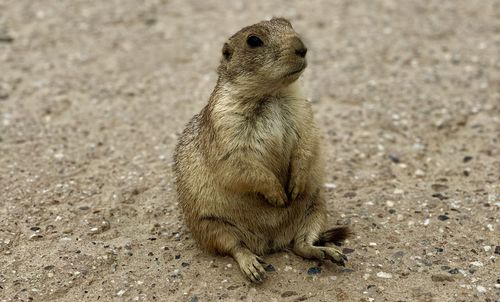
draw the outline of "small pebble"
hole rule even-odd
[[[387,202],[386,200],[386,204],[388,207],[392,207],[396,204],[392,201],[388,200]]]
[[[317,267],[313,267],[309,268],[307,272],[309,276],[310,275],[316,275],[320,273],[321,273],[321,268]]]
[[[435,282],[451,282],[455,280],[455,278],[453,276],[445,274],[434,274],[431,276],[431,280]]]
[[[487,289],[485,287],[478,285],[476,288],[479,293],[486,293],[487,291]]]
[[[404,194],[404,191],[400,189],[395,189],[393,193],[396,194],[401,195],[399,194]]]
[[[463,162],[466,163],[472,160],[474,158],[471,156],[466,156],[463,158]]]
[[[500,256],[500,246],[496,246],[495,249],[494,253],[497,254],[499,254]]]
[[[459,272],[460,271],[456,268],[452,269],[448,271],[450,274],[458,274]]]
[[[449,219],[450,218],[446,215],[439,215],[438,218],[440,221],[445,221]]]
[[[38,240],[43,238],[43,235],[37,234],[33,234],[28,238],[31,240]]]
[[[343,248],[342,250],[343,254],[349,254],[354,252],[356,250],[349,248]]]
[[[199,301],[197,296],[192,296],[191,301],[192,302],[198,302]]]
[[[438,192],[447,190],[449,187],[447,185],[439,184],[432,184],[431,187],[433,190]]]
[[[415,175],[418,177],[420,177],[425,176],[425,172],[422,170],[418,169],[415,171]]]
[[[404,258],[402,257],[406,254],[402,251],[399,251],[395,253],[392,256],[392,258],[399,259]]]
[[[190,265],[190,264],[186,262],[182,262],[181,265],[182,267],[186,267]]]
[[[388,156],[389,160],[392,160],[390,161],[397,164],[400,163],[400,159],[399,157],[395,155],[389,154]]]
[[[469,263],[474,266],[481,267],[483,266],[483,263],[479,261],[477,261]]]
[[[351,192],[346,192],[344,195],[344,197],[349,198],[350,198],[350,199],[355,197],[356,196],[356,192],[350,191]]]
[[[382,272],[378,272],[377,275],[377,277],[382,278],[383,278],[387,279],[392,278],[392,274],[384,272],[380,271]]]
[[[333,183],[325,183],[324,186],[326,189],[335,189],[336,187],[337,186]]]
[[[432,194],[431,196],[439,199],[440,200],[445,200],[450,198],[440,193],[434,193],[436,194]]]
[[[428,267],[432,266],[433,263],[432,260],[428,259],[423,259],[422,262],[425,266],[430,266]]]
[[[297,292],[293,291],[286,291],[282,293],[281,296],[281,297],[286,298],[284,297],[289,297],[297,295]]]
[[[264,268],[266,272],[274,272],[275,270],[275,269],[272,264],[267,264]]]
[[[175,269],[174,271],[170,273],[170,276],[175,277],[179,276],[180,275],[180,271],[179,269]]]
[[[340,272],[345,273],[350,273],[354,272],[354,270],[349,268],[341,268]]]
[[[8,34],[4,32],[0,31],[0,43],[12,43],[14,40],[14,38]]]

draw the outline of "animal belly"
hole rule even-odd
[[[227,204],[225,213],[234,213],[230,216],[233,222],[240,232],[245,233],[245,243],[265,252],[282,248],[288,245],[294,238],[300,217],[300,212],[297,207],[279,208],[269,205],[263,196],[255,194],[247,194],[243,196],[234,196],[234,199]]]

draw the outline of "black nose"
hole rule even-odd
[[[302,47],[301,47],[295,50],[295,54],[303,58],[305,57],[307,52],[307,48],[304,46]]]

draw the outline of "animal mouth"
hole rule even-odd
[[[303,64],[298,68],[293,70],[285,75],[285,77],[289,77],[300,73],[306,68],[307,64],[303,63],[305,64]]]

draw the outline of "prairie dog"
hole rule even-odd
[[[330,260],[339,265],[343,265],[346,258],[339,250],[324,243],[343,241],[349,234],[349,229],[342,227],[325,230],[326,211],[322,188],[323,165],[320,158],[319,135],[313,120],[311,105],[302,94],[296,82],[307,65],[306,58],[307,49],[289,21],[283,18],[275,18],[242,28],[223,45],[222,57],[218,70],[219,78],[207,104],[187,125],[180,138],[174,154],[176,182],[179,202],[186,222],[194,238],[204,250],[232,256],[237,262],[242,272],[253,282],[262,282],[265,272],[262,255],[288,247],[304,258]]]

